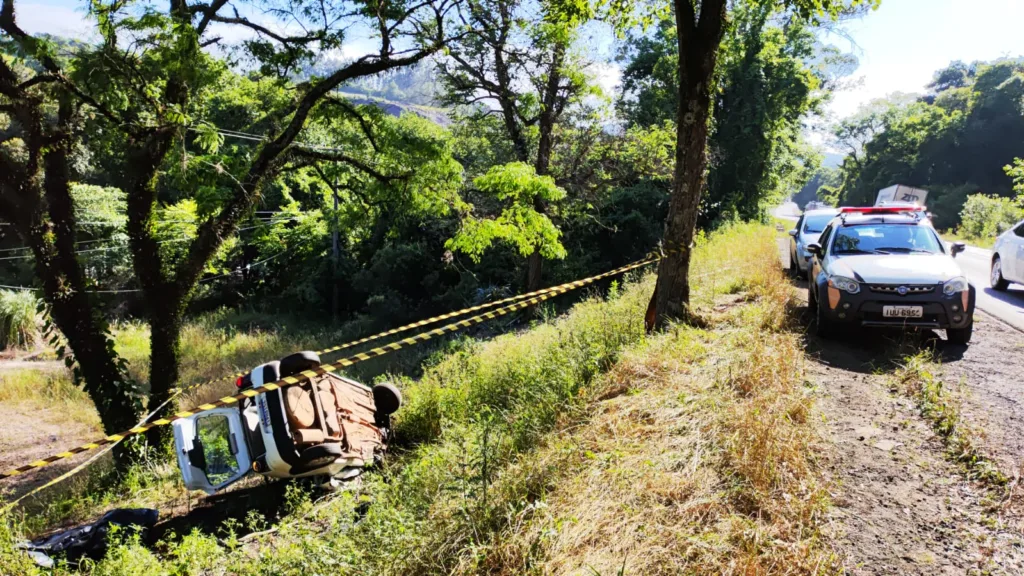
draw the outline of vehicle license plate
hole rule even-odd
[[[883,306],[883,317],[892,318],[921,318],[923,315],[923,307],[919,306]]]

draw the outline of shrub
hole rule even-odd
[[[959,234],[967,238],[992,238],[1002,233],[1024,217],[1024,212],[1012,199],[981,194],[975,194],[968,197],[961,212],[961,224],[959,230]]]
[[[39,339],[37,310],[39,301],[30,291],[8,291],[0,290],[0,349],[17,347],[24,348],[30,348],[36,344]]]

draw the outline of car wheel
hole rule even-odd
[[[808,305],[811,310],[815,310],[817,307],[817,300],[814,293],[813,288],[813,284],[812,280],[808,277]]]
[[[795,279],[799,277],[799,267],[797,261],[792,252],[790,252],[789,276]]]
[[[304,351],[292,354],[280,360],[280,369],[282,377],[290,376],[306,370],[314,369],[321,364],[320,358],[315,352],[307,351]]]
[[[816,320],[815,325],[815,332],[818,337],[828,339],[833,335],[833,323],[822,313],[821,306],[816,302],[814,307]]]
[[[325,442],[325,443],[314,445],[303,450],[299,455],[300,463],[292,467],[291,474],[296,475],[327,466],[331,464],[343,455],[343,451],[339,443],[333,442]]]
[[[973,330],[973,321],[964,328],[956,329],[951,328],[947,329],[947,338],[950,343],[958,345],[966,345],[971,341]]]
[[[999,291],[1005,291],[1008,287],[1009,283],[1002,274],[1001,263],[1000,257],[998,255],[993,258],[990,275],[990,284],[993,289]]]
[[[384,415],[390,415],[399,409],[402,404],[402,396],[398,388],[389,383],[382,383],[374,386],[372,391],[377,412]]]

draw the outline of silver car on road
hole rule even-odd
[[[789,271],[792,276],[802,278],[806,276],[811,255],[806,248],[808,244],[818,242],[820,235],[830,221],[838,215],[839,211],[833,208],[810,210],[803,213],[797,222],[795,228],[788,232],[792,238],[790,242],[790,262]]]
[[[1024,221],[1021,221],[998,237],[993,248],[993,253],[990,274],[990,281],[992,288],[998,291],[1006,290],[1011,282],[1024,284]]]

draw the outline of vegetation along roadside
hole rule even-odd
[[[744,224],[717,233],[697,247],[697,310],[707,321],[707,328],[676,327],[651,339],[645,338],[641,313],[653,279],[649,275],[614,288],[608,298],[583,301],[562,318],[543,321],[528,330],[470,344],[437,360],[418,380],[401,381],[408,400],[395,426],[399,451],[359,489],[313,503],[311,494],[291,487],[274,532],[242,541],[245,535],[270,527],[251,516],[177,535],[167,534],[154,549],[126,533],[93,573],[128,574],[146,565],[156,573],[299,573],[330,569],[343,573],[524,572],[574,563],[603,571],[623,564],[645,574],[665,560],[738,571],[781,560],[807,566],[831,562],[827,549],[817,543],[816,517],[827,502],[812,456],[815,439],[810,399],[801,384],[799,342],[787,323],[788,290],[780,269],[762,264],[776,253],[773,229]],[[24,527],[9,514],[4,519],[3,570],[33,570],[8,544]],[[654,517],[641,511],[658,501],[663,505]],[[150,503],[167,496],[150,490]]]

